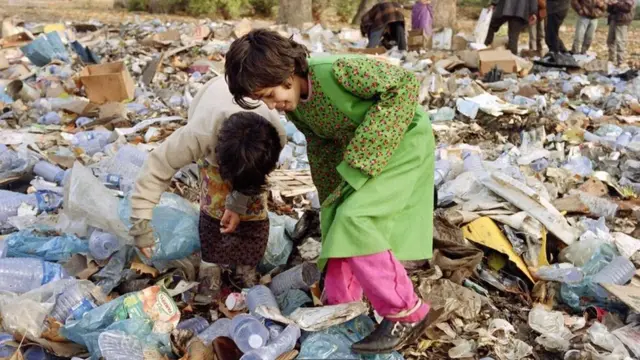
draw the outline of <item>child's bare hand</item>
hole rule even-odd
[[[226,209],[221,220],[221,233],[225,234],[232,233],[235,231],[240,222],[240,218],[239,214],[233,211]]]

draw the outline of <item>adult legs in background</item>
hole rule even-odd
[[[581,53],[581,48],[584,48],[585,35],[589,26],[589,19],[585,17],[580,17],[577,19],[576,26],[575,35],[572,47],[572,52],[575,54]]]
[[[382,29],[370,31],[369,35],[368,36],[369,41],[367,47],[368,48],[374,48],[379,46],[381,42],[384,32],[384,28],[380,28]]]
[[[517,18],[513,17],[508,19],[508,47],[511,52],[516,55],[518,54],[518,43],[520,34],[528,25],[527,21]]]
[[[533,51],[542,52],[543,48],[544,30],[544,20],[539,20],[533,25],[529,25],[529,49]]]
[[[588,51],[592,43],[594,35],[598,25],[598,20],[597,18],[595,19],[589,19],[589,21],[585,34],[584,41],[582,45],[581,53],[584,54]]]
[[[566,49],[564,45],[559,36],[559,31],[562,24],[567,15],[568,10],[560,13],[549,14],[547,18],[546,35],[546,42],[550,52],[558,53],[559,52],[566,52]]]
[[[399,50],[403,51],[407,49],[407,35],[405,29],[404,22],[395,22],[390,24],[389,25],[391,34],[391,38],[395,40]]]
[[[500,28],[504,23],[508,21],[508,19],[502,16],[498,15],[494,12],[491,19],[489,29],[487,34],[487,38],[485,40],[485,45],[489,46],[493,43],[495,34]]]
[[[615,32],[615,43],[617,55],[616,62],[617,65],[622,65],[626,57],[626,48],[628,37],[628,25],[616,25]]]
[[[615,20],[611,20],[609,23],[608,35],[607,40],[608,53],[609,55],[608,60],[615,63],[616,59],[617,52],[616,43],[616,24]]]

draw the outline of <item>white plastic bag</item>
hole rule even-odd
[[[477,22],[473,35],[474,41],[475,43],[484,44],[488,33],[493,12],[493,10],[489,8],[484,8],[481,12],[480,16]]]

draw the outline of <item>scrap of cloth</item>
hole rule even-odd
[[[364,14],[361,20],[360,30],[363,36],[368,36],[371,31],[378,30],[387,26],[388,24],[396,22],[405,22],[403,11],[402,13],[403,8],[400,4],[393,2],[386,2],[377,4],[370,10]]]

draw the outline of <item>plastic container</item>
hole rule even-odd
[[[182,321],[177,325],[177,329],[183,329],[192,330],[196,335],[201,333],[209,327],[209,322],[204,318],[199,316],[195,316],[195,317]]]
[[[222,336],[229,337],[230,334],[231,320],[226,318],[222,318],[217,320],[210,326],[198,334],[198,338],[199,338],[207,345],[211,344],[212,341],[216,338]]]
[[[130,145],[126,145],[121,147],[116,154],[115,159],[117,163],[129,163],[141,168],[148,157],[149,153],[145,151],[139,149],[134,146]]]
[[[284,272],[274,277],[270,285],[270,290],[277,296],[291,289],[307,290],[315,283],[320,280],[321,274],[316,265],[311,263],[303,263]]]
[[[85,313],[97,307],[90,293],[91,289],[81,283],[76,283],[69,287],[57,297],[55,306],[51,313],[51,316],[63,324],[69,319],[81,319]]]
[[[9,342],[13,342],[15,341],[12,335],[7,333],[0,333],[0,358],[9,358],[14,354],[17,349],[17,347],[7,344]]]
[[[616,147],[620,149],[626,147],[631,141],[633,136],[632,133],[628,132],[623,132],[622,134],[618,136],[615,143]]]
[[[269,335],[271,340],[273,340],[277,338],[282,332],[284,330],[284,326],[281,325],[271,320],[265,320],[265,325],[269,331]]]
[[[90,253],[95,259],[100,260],[104,260],[110,257],[113,253],[117,251],[122,247],[119,240],[116,236],[106,232],[103,232],[99,230],[92,231],[89,241],[89,247]]]
[[[535,275],[538,279],[546,281],[555,281],[563,283],[574,283],[582,281],[584,276],[581,270],[571,264],[565,263],[555,264],[548,266],[544,266],[539,268],[535,271]]]
[[[451,163],[447,160],[438,160],[435,164],[434,185],[437,187],[442,184],[445,180],[451,168]]]
[[[267,346],[245,353],[240,360],[276,360],[281,355],[294,349],[298,339],[300,337],[301,333],[300,329],[294,325],[289,325],[282,333]]]
[[[454,119],[455,115],[455,110],[449,107],[443,107],[439,109],[438,110],[434,116],[433,119],[434,122],[443,121],[451,121]]]
[[[621,285],[628,283],[633,277],[636,271],[634,264],[629,260],[622,256],[617,256],[597,274],[593,276],[592,281],[595,283],[603,283]]]
[[[260,348],[266,345],[269,339],[269,331],[260,321],[251,315],[242,314],[233,318],[229,330],[231,337],[242,352],[246,353],[252,350]]]
[[[100,334],[98,338],[99,349],[104,360],[144,360],[143,349],[141,341],[120,331],[105,331]]]
[[[78,147],[84,150],[87,155],[92,156],[96,153],[101,152],[104,147],[108,144],[111,136],[111,131],[101,131],[97,130],[95,131],[89,131],[77,133],[71,141],[74,147]]]
[[[246,296],[246,302],[250,312],[252,315],[256,316],[255,311],[258,306],[263,306],[271,308],[279,308],[277,301],[273,293],[269,288],[264,285],[257,285],[249,290]]]
[[[68,277],[64,270],[59,264],[48,262],[34,258],[2,258],[0,261],[0,291],[7,291],[21,294],[40,287],[45,284]]]
[[[50,163],[46,161],[40,161],[35,164],[33,171],[36,175],[41,177],[50,182],[54,182],[61,185],[65,176],[65,171],[59,167]]]

